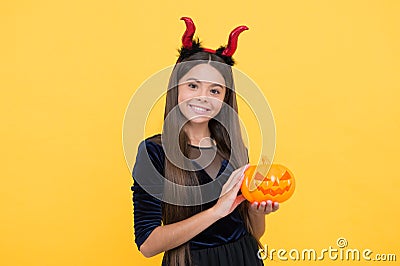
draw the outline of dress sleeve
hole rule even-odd
[[[145,140],[140,143],[139,145],[135,163],[132,173],[134,183],[131,189],[133,192],[134,226],[135,242],[139,250],[141,246],[155,228],[161,225],[162,213],[161,202],[158,197],[152,196],[156,193],[152,193],[154,187],[160,187],[160,184],[157,184],[155,175],[163,175],[163,160],[157,145],[149,141]]]

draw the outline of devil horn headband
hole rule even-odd
[[[178,62],[182,61],[184,58],[189,56],[195,53],[200,51],[204,51],[218,55],[229,65],[234,65],[234,61],[232,56],[235,52],[237,48],[237,44],[240,33],[244,31],[250,29],[246,26],[238,26],[230,33],[227,46],[222,46],[216,50],[201,47],[199,39],[193,41],[193,38],[196,28],[191,18],[187,17],[182,17],[181,20],[184,20],[186,25],[186,29],[182,37],[182,47],[179,51],[180,55],[179,54]]]

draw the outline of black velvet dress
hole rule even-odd
[[[246,230],[245,225],[237,209],[235,209],[232,213],[214,223],[189,241],[190,249],[193,265],[198,266],[229,265],[263,265],[263,262],[257,256],[258,247],[255,238]],[[156,135],[140,143],[132,175],[135,182],[131,189],[133,192],[134,222],[135,240],[138,250],[147,238],[156,227],[161,226],[162,220],[162,207],[160,199],[150,194],[141,186],[142,182],[135,181],[135,176],[152,174],[145,162],[146,158],[150,158],[152,164],[162,176],[164,173],[164,165],[165,155],[162,147],[160,143],[160,135]],[[206,167],[195,172],[201,185],[211,181],[215,178],[221,178],[222,175],[230,175],[234,169],[227,160],[224,159],[217,153],[212,162]],[[197,158],[201,151],[207,153],[207,149],[213,149],[206,147],[206,148],[191,146],[189,158]],[[200,210],[204,210],[213,206],[217,200],[208,203],[202,204]],[[164,259],[162,265],[166,265]]]

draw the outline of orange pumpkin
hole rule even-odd
[[[272,164],[268,172],[265,176],[261,173],[265,173],[268,166],[266,165],[252,165],[247,168],[244,174],[245,174],[244,180],[241,186],[241,190],[243,195],[248,201],[253,202],[257,201],[258,202],[270,200],[274,202],[283,202],[290,198],[294,191],[295,187],[295,182],[293,174],[285,166],[277,164]]]

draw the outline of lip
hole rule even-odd
[[[189,108],[195,113],[199,114],[203,114],[207,113],[211,111],[211,109],[203,106],[199,105],[188,104]]]

